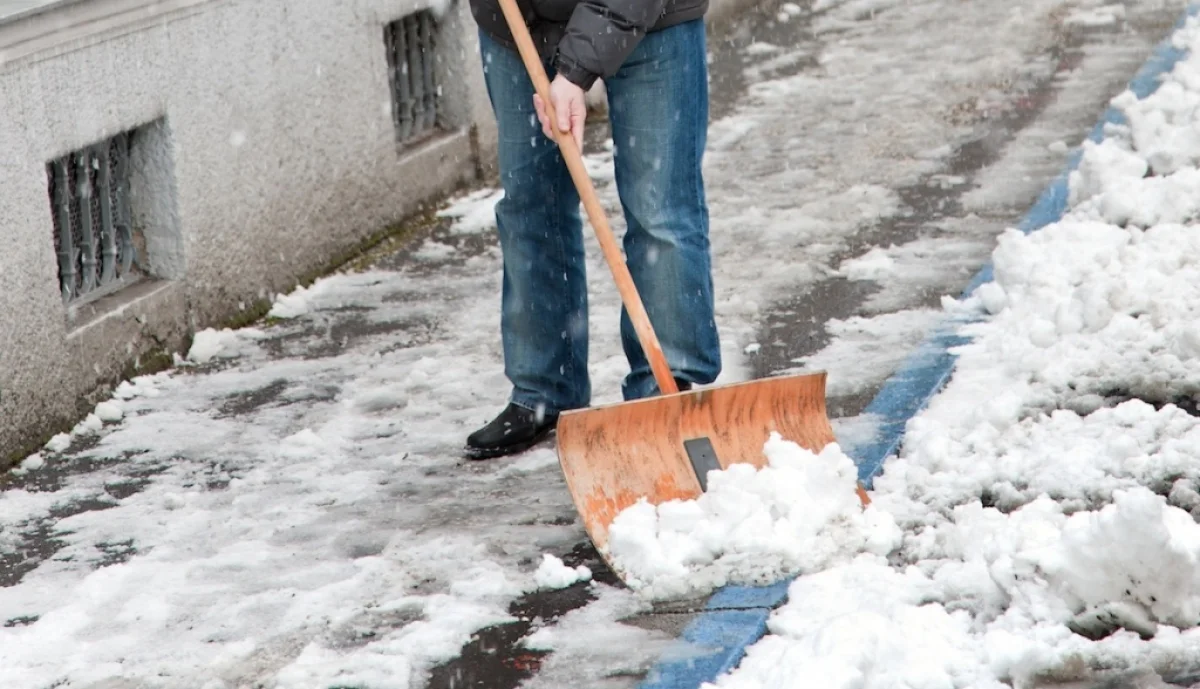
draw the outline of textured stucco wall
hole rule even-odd
[[[6,46],[0,32],[0,84],[0,220],[6,247],[0,254],[0,459],[93,403],[84,397],[158,343],[176,347],[193,330],[235,315],[239,306],[290,288],[296,279],[377,230],[415,211],[419,203],[473,176],[477,162],[468,130],[475,124],[482,161],[494,159],[495,133],[480,74],[475,30],[465,0],[454,0],[440,20],[442,102],[458,133],[410,151],[396,145],[382,25],[425,5],[417,0],[211,0],[132,29],[113,19],[83,38],[63,29],[67,45]],[[154,147],[142,155],[154,165],[135,188],[143,190],[138,216],[149,223],[154,272],[169,281],[128,291],[87,309],[67,310],[59,298],[45,166],[48,160],[131,127],[157,121]],[[53,9],[23,22],[67,23]],[[87,11],[103,3],[130,0],[89,0]]]

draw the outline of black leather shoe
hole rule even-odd
[[[509,455],[524,451],[544,440],[555,429],[558,418],[558,414],[548,414],[540,415],[523,407],[510,403],[495,419],[469,436],[467,440],[466,455],[472,459],[487,459]]]

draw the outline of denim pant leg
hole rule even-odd
[[[556,143],[543,135],[533,104],[534,89],[519,54],[502,46],[480,33],[485,83],[498,125],[498,159],[503,198],[496,206],[496,219],[503,258],[501,331],[506,374],[513,386],[511,401],[522,406],[551,413],[588,406],[591,391],[587,368],[588,346],[587,294],[580,200]]]
[[[616,181],[627,225],[624,247],[631,272],[674,377],[699,384],[712,383],[720,373],[722,362],[715,319],[708,212],[701,168],[708,123],[708,94],[705,27],[700,19],[646,35],[615,77],[606,80],[615,153]],[[626,311],[622,313],[622,341],[632,369],[622,388],[626,400],[658,394],[658,388]]]

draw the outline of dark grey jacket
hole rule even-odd
[[[557,72],[586,90],[590,88],[597,78],[610,77],[616,73],[646,33],[703,17],[708,8],[708,0],[516,0],[543,61],[551,63]],[[498,42],[515,51],[515,43],[497,0],[469,0],[473,15],[481,30]]]

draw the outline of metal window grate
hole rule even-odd
[[[440,88],[437,82],[434,62],[435,58],[436,20],[428,9],[406,16],[385,26],[385,39],[393,98],[393,117],[400,142],[410,142],[436,131],[439,126],[439,102]]]
[[[58,259],[60,283],[64,302],[72,302],[87,297],[109,292],[125,283],[134,271],[135,246],[131,227],[129,189],[129,156],[130,132],[125,132],[108,140],[68,154],[47,164],[55,246]]]

